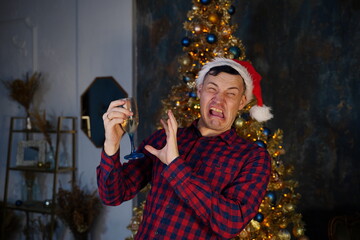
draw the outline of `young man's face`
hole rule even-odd
[[[237,115],[237,112],[245,106],[246,102],[246,98],[244,94],[244,85],[242,77],[239,75],[234,75],[222,72],[217,75],[218,76],[207,75],[204,80],[203,84],[200,85],[198,89],[198,95],[200,99],[200,108],[201,116],[198,127],[203,136],[214,136],[222,133],[230,129]]]

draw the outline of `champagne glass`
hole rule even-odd
[[[127,132],[129,136],[131,145],[131,153],[125,156],[124,158],[128,160],[132,160],[142,158],[143,158],[145,154],[136,152],[134,142],[134,134],[136,131],[137,127],[139,123],[139,118],[137,104],[135,99],[131,97],[127,98],[123,99],[121,99],[125,101],[125,105],[121,106],[129,110],[133,113],[133,115],[128,117],[121,125],[123,129],[123,130]]]

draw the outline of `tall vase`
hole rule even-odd
[[[45,165],[47,169],[54,169],[55,167],[55,155],[53,147],[49,144],[48,145],[46,156],[46,161]]]
[[[26,118],[26,128],[27,130],[31,130],[32,128],[31,119],[29,113]]]

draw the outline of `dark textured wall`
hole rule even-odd
[[[240,0],[234,2],[236,13],[233,20],[239,26],[236,36],[242,39],[247,49],[247,56],[263,76],[263,96],[266,104],[272,106],[275,118],[267,123],[268,127],[275,129],[280,128],[284,130],[284,146],[287,151],[284,160],[296,166],[295,177],[300,183],[298,190],[302,195],[298,208],[304,215],[307,226],[307,232],[311,239],[326,239],[326,229],[328,221],[332,216],[343,214],[354,214],[360,212],[360,126],[359,121],[360,107],[360,0],[315,0],[311,1],[299,0]],[[186,14],[192,5],[191,1],[137,0],[137,93],[140,104],[141,122],[139,129],[139,138],[143,138],[151,133],[155,128],[156,113],[161,107],[160,101],[168,94],[171,86],[178,83],[177,74],[177,56],[182,53],[180,42],[185,33],[182,26],[186,18]]]

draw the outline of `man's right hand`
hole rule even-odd
[[[120,106],[125,105],[125,101],[120,99],[121,100],[116,100],[111,102],[107,110],[103,115],[103,120],[105,132],[105,136],[104,149],[105,153],[110,156],[116,153],[120,147],[120,143],[121,139],[125,132],[122,128],[121,125],[128,117],[133,115],[132,112]]]

